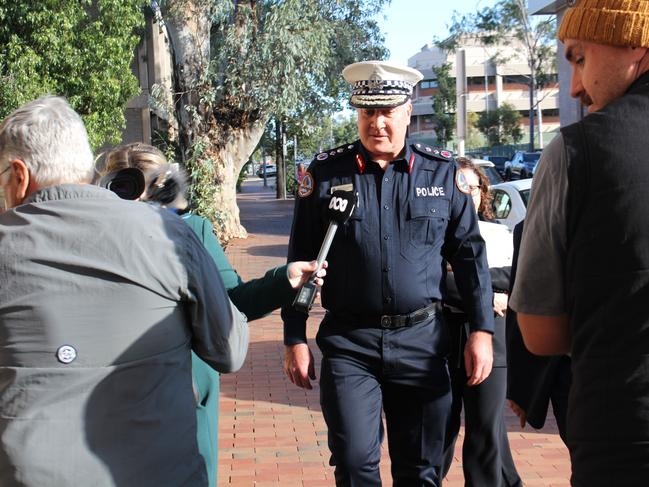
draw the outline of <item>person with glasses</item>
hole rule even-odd
[[[512,235],[508,229],[494,220],[491,204],[492,200],[487,175],[468,158],[458,157],[457,161],[470,192],[475,210],[478,214],[480,231],[487,245],[487,254],[493,290],[493,308],[495,325],[493,355],[493,368],[489,377],[479,385],[469,388],[463,357],[463,350],[467,339],[468,319],[455,285],[453,273],[449,273],[447,279],[447,294],[445,300],[445,316],[451,331],[451,352],[449,361],[452,389],[452,404],[446,434],[444,453],[444,475],[448,473],[453,460],[455,443],[459,432],[463,406],[465,415],[465,432],[462,453],[462,465],[466,486],[486,486],[501,487],[522,486],[511,453],[504,421],[503,410],[506,399],[507,377],[506,338],[505,315],[507,304],[513,249]]]
[[[248,348],[248,326],[244,315],[232,304],[212,258],[190,228],[173,213],[155,206],[123,200],[108,190],[92,185],[94,159],[82,119],[62,97],[46,96],[14,110],[0,125],[0,182],[8,209],[0,215],[0,418],[0,485],[31,487],[54,486],[208,486],[205,465],[196,445],[196,412],[191,376],[191,350],[219,372],[232,372],[242,367]]]

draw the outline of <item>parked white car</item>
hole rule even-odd
[[[490,161],[476,158],[471,159],[475,166],[480,168],[485,174],[489,180],[491,186],[503,182],[503,178],[497,170],[494,163]]]
[[[495,219],[504,224],[512,231],[515,225],[525,218],[527,205],[529,200],[532,179],[520,179],[522,180],[510,181],[494,185],[491,187],[493,195],[493,202],[492,202]]]

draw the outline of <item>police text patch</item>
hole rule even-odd
[[[445,196],[445,190],[443,186],[432,186],[430,187],[419,187],[415,188],[415,193],[416,197],[436,197]]]

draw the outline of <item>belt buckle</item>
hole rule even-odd
[[[387,329],[391,329],[393,328],[392,321],[392,317],[389,315],[382,315],[380,321],[381,328]]]

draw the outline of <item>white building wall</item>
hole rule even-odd
[[[470,40],[462,47],[465,51],[466,73],[468,78],[487,77],[487,83],[481,85],[483,90],[474,85],[470,85],[467,95],[467,111],[478,113],[496,108],[504,103],[508,103],[521,111],[529,111],[529,93],[527,89],[505,89],[502,76],[524,76],[530,73],[523,55],[524,49],[513,37],[506,46],[491,47],[482,45],[474,39]],[[408,65],[421,71],[424,75],[424,81],[434,79],[432,68],[448,63],[451,65],[451,76],[456,76],[456,54],[444,52],[433,44],[426,44],[420,51],[409,58]],[[430,128],[426,129],[422,127],[423,117],[433,116],[432,96],[420,94],[422,90],[418,86],[413,97],[413,122],[411,126],[411,137],[434,137],[434,130]],[[549,88],[541,92],[542,99],[541,106],[543,110],[557,109],[559,105],[559,89]],[[543,123],[544,133],[558,130],[558,123]],[[505,59],[506,63],[495,64],[492,59],[496,56],[501,59]]]

